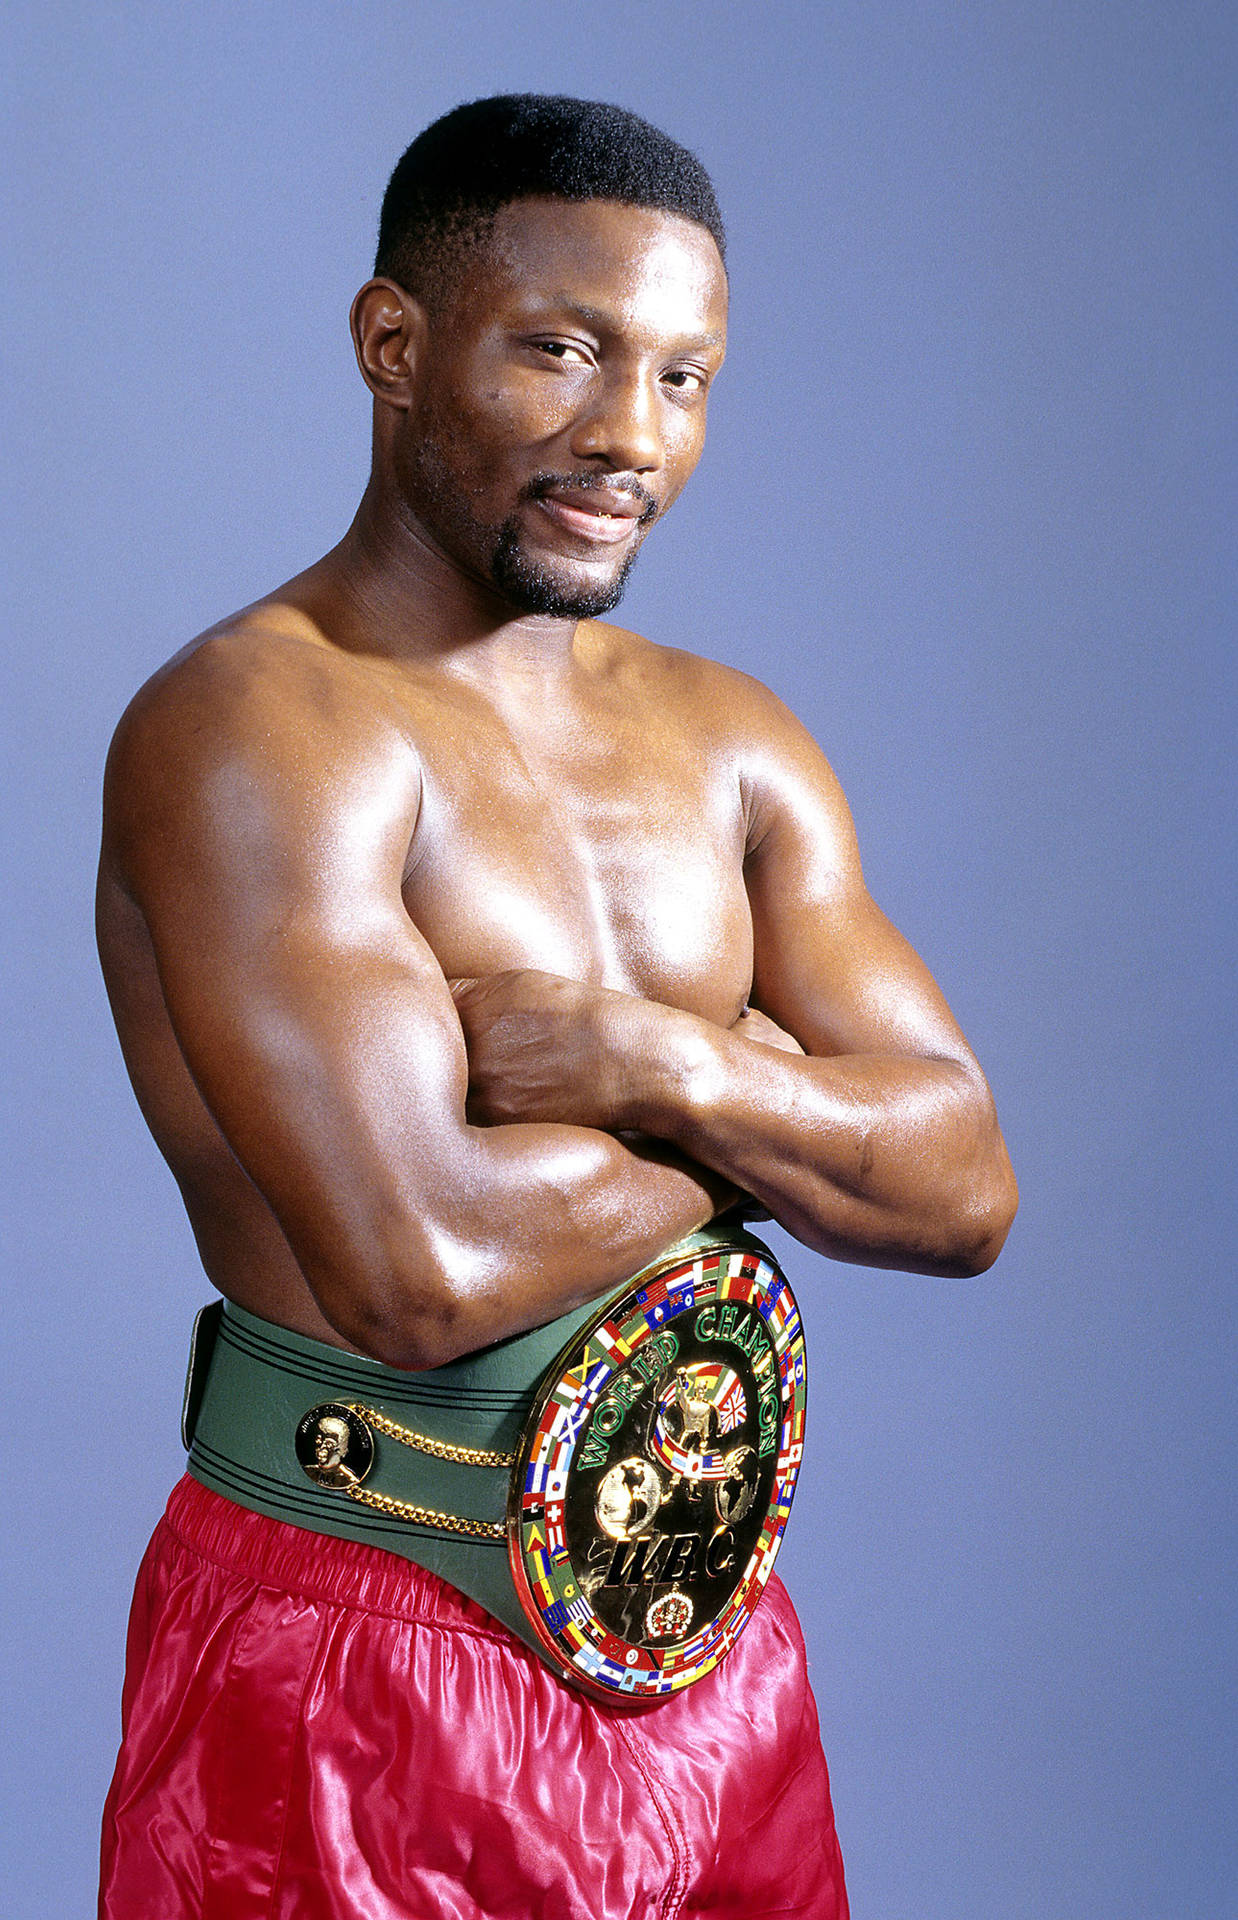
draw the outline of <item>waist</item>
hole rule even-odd
[[[313,1532],[384,1549],[439,1576],[514,1632],[559,1674],[598,1698],[658,1699],[703,1677],[729,1652],[758,1603],[782,1539],[802,1456],[806,1382],[803,1333],[792,1290],[766,1247],[740,1228],[694,1234],[614,1292],[544,1326],[428,1372],[406,1372],[288,1331],[227,1302],[202,1310],[195,1328],[183,1422],[192,1478],[244,1508]]]
[[[308,1601],[383,1615],[409,1623],[509,1637],[497,1621],[453,1586],[406,1557],[362,1542],[335,1538],[280,1521],[221,1495],[187,1473],[171,1491],[163,1522],[177,1544],[244,1579]]]
[[[506,1520],[511,1461],[546,1369],[597,1307],[592,1302],[543,1326],[429,1371],[407,1372],[291,1332],[225,1300],[203,1310],[196,1326],[184,1401],[188,1470],[196,1481],[245,1508],[320,1534],[381,1547],[438,1575],[480,1604],[530,1644],[536,1644],[507,1572]],[[311,1413],[323,1407],[363,1408],[374,1451],[365,1476],[389,1507],[341,1497],[358,1471],[348,1465],[347,1441],[337,1462],[310,1473],[298,1456],[297,1437]],[[410,1446],[383,1429],[388,1425],[431,1443],[428,1449]],[[396,1505],[439,1516],[419,1522],[389,1509]]]

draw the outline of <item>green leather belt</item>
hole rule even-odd
[[[537,1329],[430,1371],[407,1372],[286,1330],[225,1301],[203,1309],[195,1323],[182,1427],[194,1479],[244,1507],[309,1530],[384,1548],[441,1576],[511,1629],[561,1677],[597,1699],[654,1702],[703,1677],[727,1654],[758,1604],[782,1539],[803,1452],[807,1359],[794,1293],[768,1249],[737,1225],[692,1234],[610,1294]]]
[[[508,1454],[517,1447],[539,1381],[571,1336],[596,1312],[596,1303],[458,1361],[424,1372],[405,1372],[270,1324],[230,1302],[215,1302],[198,1313],[191,1349],[183,1425],[189,1472],[198,1482],[253,1511],[317,1532],[383,1547],[434,1572],[482,1605],[540,1652],[511,1582],[505,1532],[510,1468],[468,1465],[401,1444],[373,1426],[375,1457],[368,1480],[389,1498],[494,1527],[493,1537],[461,1535],[363,1506],[306,1477],[292,1439],[308,1412],[326,1403],[363,1404],[397,1425],[452,1447]]]

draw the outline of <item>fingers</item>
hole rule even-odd
[[[732,1031],[751,1041],[794,1054],[802,1054],[804,1050],[798,1041],[788,1032],[759,1010],[747,1005],[733,1024]]]
[[[448,987],[457,1001],[475,989],[481,989],[491,994],[505,994],[510,997],[531,992],[546,994],[565,988],[576,988],[577,984],[563,977],[538,969],[511,968],[481,976],[447,978]]]

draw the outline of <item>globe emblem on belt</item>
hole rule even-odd
[[[639,1535],[652,1519],[664,1497],[663,1483],[651,1463],[638,1457],[622,1461],[608,1470],[599,1484],[595,1500],[595,1509],[599,1526],[604,1533],[614,1540],[629,1540]]]

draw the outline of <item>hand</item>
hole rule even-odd
[[[464,1033],[469,1065],[468,1117],[486,1124],[556,1122],[613,1130],[621,1127],[626,1058],[631,1054],[644,1002],[633,996],[587,985],[548,972],[524,969],[449,982]]]

